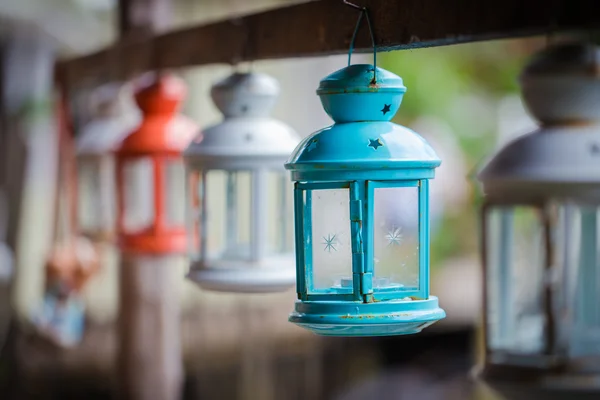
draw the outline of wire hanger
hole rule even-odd
[[[353,33],[352,38],[350,44],[348,55],[348,66],[352,65],[351,64],[351,57],[354,49],[356,37],[362,21],[363,16],[366,18],[371,40],[373,51],[373,56],[374,74],[372,82],[374,84],[377,80],[377,76],[376,47],[373,29],[367,8],[359,6],[350,2],[346,0],[342,0],[344,4],[349,6],[360,11],[359,17]]]

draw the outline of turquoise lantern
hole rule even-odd
[[[438,299],[429,293],[429,183],[441,161],[427,142],[415,132],[390,121],[399,108],[406,89],[401,78],[390,72],[372,65],[350,65],[322,79],[317,91],[326,112],[334,121],[333,125],[309,135],[297,147],[286,164],[294,182],[296,269],[298,299],[289,320],[318,334],[334,336],[369,336],[413,334],[445,317],[445,313],[438,305]]]

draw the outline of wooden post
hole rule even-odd
[[[120,399],[129,400],[176,400],[180,398],[184,376],[181,349],[179,284],[182,272],[180,266],[182,259],[180,255],[124,255],[122,257],[120,276],[120,301],[118,362]],[[138,36],[153,33],[165,27],[170,3],[170,0],[120,0],[119,20],[122,37]]]
[[[178,265],[181,261],[181,256],[124,255],[121,263],[120,282],[120,308],[119,339],[120,343],[119,360],[121,398],[129,400],[174,400],[180,398],[183,379],[183,372],[181,351],[179,282],[181,270]]]

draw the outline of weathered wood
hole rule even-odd
[[[180,398],[183,379],[183,370],[181,350],[179,284],[181,280],[180,273],[177,263],[182,261],[180,256],[151,256],[147,255],[133,256],[124,256],[121,268],[119,338],[119,351],[118,356],[119,364],[120,398],[130,400],[176,400]]]
[[[248,16],[185,29],[145,39],[130,38],[102,51],[62,63],[68,79],[74,83],[89,80],[124,80],[144,71],[165,68],[178,68],[217,63],[234,63],[239,61],[313,56],[346,53],[358,15],[356,10],[342,4],[341,0],[321,0],[286,7]],[[355,1],[368,7],[374,27],[378,51],[445,45],[491,39],[540,34],[562,30],[597,28],[600,22],[600,3],[596,0],[505,0],[498,2],[475,0],[359,0]],[[370,51],[370,42],[364,26],[357,40],[357,52]]]

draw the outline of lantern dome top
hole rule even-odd
[[[375,68],[370,65],[352,65],[326,77],[321,83],[317,92],[327,113],[334,119],[335,124],[309,135],[298,145],[286,164],[286,168],[292,171],[292,179],[304,179],[303,172],[311,174],[310,180],[330,179],[321,173],[337,172],[354,175],[366,172],[372,175],[387,175],[390,180],[401,170],[400,174],[413,173],[412,178],[421,178],[432,177],[432,170],[440,165],[441,161],[433,149],[420,135],[409,129],[389,121],[398,109],[406,89],[403,85],[401,77],[377,67],[377,85],[372,84]]]
[[[520,77],[520,81],[524,103],[531,114],[535,118],[543,125],[549,125],[600,122],[600,114],[596,108],[600,101],[600,49],[594,45],[577,43],[568,43],[547,48],[536,55],[524,69]]]
[[[136,99],[143,114],[141,122],[135,130],[123,139],[117,151],[121,155],[130,155],[169,154],[180,155],[194,137],[199,137],[199,129],[195,122],[186,116],[176,113],[185,93],[185,87],[182,80],[169,75],[159,77],[149,84],[143,86],[136,94]]]
[[[334,94],[372,92],[380,92],[385,91],[402,93],[406,92],[406,88],[401,77],[386,70],[369,64],[354,64],[334,72],[321,80],[317,93],[318,95],[325,94]]]
[[[268,116],[279,94],[279,85],[277,81],[268,75],[260,73],[235,73],[217,83],[211,88],[211,96],[218,109],[223,113],[225,117],[240,117],[244,116],[249,117]]]
[[[600,158],[600,125],[572,126],[542,128],[514,140],[495,154],[477,176],[483,184],[486,195],[501,198],[530,196],[534,197],[563,196],[578,196],[593,192],[600,195],[600,169],[598,165]]]
[[[124,137],[134,129],[139,122],[139,113],[132,100],[128,85],[123,86],[110,84],[96,89],[91,95],[91,106],[93,119],[82,128],[77,138],[76,147],[78,156],[98,156],[111,154],[120,144]]]
[[[335,124],[314,133],[305,138],[297,147],[286,164],[286,168],[293,171],[312,170],[320,171],[329,170],[347,171],[358,170],[386,170],[418,168],[434,169],[440,165],[441,161],[430,145],[417,133],[403,126],[391,122],[382,121],[378,122],[366,122],[347,124]]]
[[[276,80],[265,74],[252,73],[244,74],[236,73],[213,86],[212,96],[219,109],[225,114],[225,120],[203,130],[202,140],[194,140],[185,151],[184,156],[187,164],[199,168],[249,168],[268,165],[279,169],[299,142],[296,133],[287,125],[268,116],[276,98],[279,88]]]
[[[141,111],[145,114],[175,114],[183,100],[186,94],[186,88],[184,82],[180,79],[172,75],[161,75],[151,79],[141,79],[138,83],[138,87],[135,96],[136,101]]]
[[[402,78],[384,69],[367,64],[357,64],[348,66],[333,73],[321,80],[320,84],[317,90],[324,108],[328,115],[336,122],[383,121],[390,121],[399,109],[403,96],[406,91]]]
[[[541,123],[541,128],[514,140],[496,153],[478,175],[487,196],[500,200],[541,200],[548,197],[598,196],[600,192],[600,169],[598,165],[600,158],[600,116],[596,108],[600,101],[600,71],[597,67],[598,50],[595,46],[568,44],[546,49],[534,58],[521,75],[521,82],[524,101],[530,111]]]
[[[600,61],[600,54],[597,47],[586,43],[572,42],[549,47],[535,54],[523,70],[521,77],[552,75],[568,75],[595,76],[599,74],[598,65]]]

